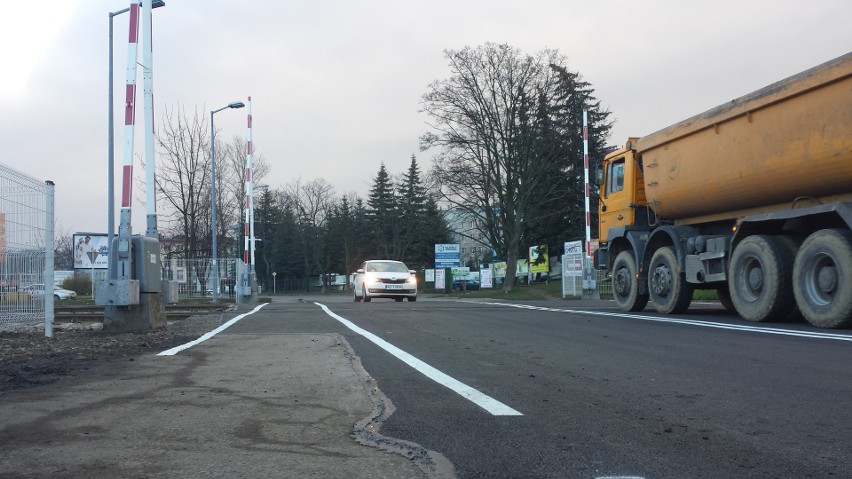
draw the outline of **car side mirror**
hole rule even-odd
[[[356,269],[356,274],[360,274],[364,273],[364,269],[358,269],[357,271]]]
[[[414,270],[409,270],[409,273],[412,275],[416,275],[416,271]]]

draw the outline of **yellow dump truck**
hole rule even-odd
[[[658,312],[679,313],[688,309],[695,289],[716,289],[723,305],[750,321],[788,320],[802,316],[814,325],[827,328],[852,326],[852,75],[852,52],[833,60],[641,138],[630,138],[625,146],[606,155],[598,172],[600,187],[599,219],[600,247],[595,256],[595,266],[606,269],[611,275],[615,300],[624,311],[644,310],[649,300]]]

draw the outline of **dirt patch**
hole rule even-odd
[[[56,324],[53,338],[45,338],[43,326],[20,326],[0,331],[0,392],[48,384],[66,377],[71,377],[99,368],[116,361],[133,361],[140,355],[153,354],[193,340],[222,324],[223,313],[200,315],[169,323],[165,329],[141,333],[114,333],[101,331],[101,323],[65,324]]]

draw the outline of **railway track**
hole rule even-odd
[[[102,322],[104,318],[104,307],[92,305],[82,306],[66,306],[55,306],[54,311],[54,321],[59,322]],[[176,305],[166,305],[166,316],[167,320],[181,320],[197,314],[209,314],[226,310],[229,306],[226,304],[180,304]]]

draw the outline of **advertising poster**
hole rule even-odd
[[[435,269],[435,289],[445,289],[446,285],[445,284],[445,269]]]
[[[529,261],[530,267],[529,271],[534,274],[537,273],[549,273],[549,257],[547,245],[541,245],[537,246],[529,247]]]
[[[427,282],[434,282],[435,280],[435,270],[433,269],[426,269],[425,272],[425,277],[424,281]]]
[[[506,274],[507,266],[507,262],[496,262],[492,264],[493,270],[493,277],[498,278],[505,278]]]
[[[480,269],[480,288],[493,288],[492,273],[490,269]]]
[[[103,234],[81,233],[77,233],[73,235],[73,269],[108,269],[108,236]]]

